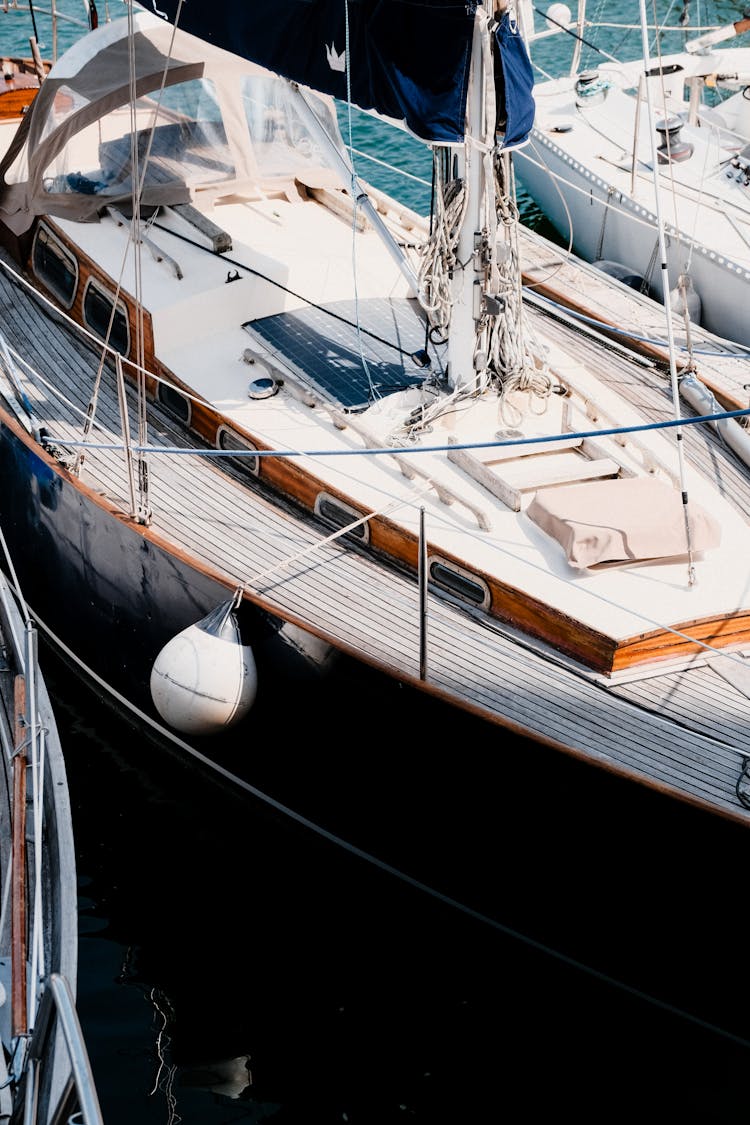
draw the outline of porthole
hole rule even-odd
[[[477,576],[451,563],[434,558],[429,561],[429,577],[434,584],[464,601],[487,610],[490,604],[490,591],[485,582]]]
[[[221,426],[218,431],[217,438],[217,448],[224,450],[235,450],[242,451],[246,454],[237,458],[228,457],[220,459],[222,463],[228,462],[241,470],[247,471],[257,476],[259,471],[259,464],[260,458],[251,454],[257,447],[227,427]]]
[[[42,222],[35,233],[32,250],[32,264],[35,275],[50,292],[67,308],[72,307],[78,284],[78,263],[75,257]]]
[[[129,354],[129,326],[126,306],[123,301],[117,300],[93,278],[89,278],[85,289],[83,301],[83,318],[84,324],[116,351],[123,355]]]
[[[315,513],[336,529],[344,528],[356,523],[346,534],[362,542],[369,543],[369,521],[357,522],[362,520],[362,513],[326,493],[319,493],[315,502]]]
[[[180,392],[172,386],[160,381],[157,387],[157,399],[166,409],[182,423],[189,424],[191,416],[191,410],[190,401]]]

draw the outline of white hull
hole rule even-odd
[[[747,155],[744,150],[750,139],[750,104],[739,91],[717,110],[703,109],[694,124],[680,83],[674,77],[665,102],[654,78],[650,106],[644,93],[638,103],[639,66],[619,67],[607,63],[597,70],[603,93],[587,101],[576,90],[576,78],[542,82],[535,87],[537,113],[529,145],[517,154],[517,175],[562,238],[581,257],[590,262],[609,261],[618,263],[647,284],[650,295],[663,301],[663,288],[659,222],[663,225],[669,291],[675,290],[680,275],[688,272],[702,305],[700,323],[714,334],[750,346],[750,322],[746,312],[750,298],[750,189],[747,184]],[[695,69],[749,69],[750,51],[738,49],[706,59],[685,55],[666,58],[663,65],[681,67],[680,78]],[[691,155],[665,164],[657,154],[659,201],[657,206],[653,153],[664,135],[656,128],[667,116],[682,123],[674,143],[692,146]]]

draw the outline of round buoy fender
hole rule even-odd
[[[163,647],[153,664],[150,681],[151,694],[155,707],[164,721],[175,730],[194,735],[214,734],[233,726],[247,714],[254,703],[257,691],[257,671],[252,648],[243,642],[235,609],[236,599],[218,607],[203,619],[180,632]]]

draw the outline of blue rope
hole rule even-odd
[[[537,437],[445,445],[390,447],[367,449],[299,450],[244,450],[200,449],[189,447],[177,447],[131,446],[132,451],[139,454],[159,454],[216,457],[322,457],[430,453],[543,444],[568,439],[583,439],[650,431],[740,418],[750,415],[750,408],[738,410],[638,425],[547,435]],[[54,437],[51,444],[68,448],[85,448],[117,451],[125,448],[124,443],[91,443]]]

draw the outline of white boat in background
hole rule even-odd
[[[18,590],[10,561],[0,534],[0,737],[3,773],[0,802],[0,879],[3,887],[0,926],[0,1118],[29,1125],[47,1125],[75,1118],[85,1125],[101,1125],[102,1115],[75,1004],[78,960],[78,893],[72,819],[64,758],[49,697],[38,664],[36,630]]]
[[[566,4],[554,3],[536,24],[530,3],[521,7],[531,59],[539,65],[535,87],[536,114],[530,144],[520,152],[516,163],[518,178],[575,254],[663,301],[663,271],[658,244],[658,226],[661,218],[666,238],[670,298],[674,307],[719,336],[750,346],[750,56],[750,47],[742,45],[750,20],[744,17],[720,26],[689,30],[689,25],[640,31],[636,4],[628,44],[637,56],[621,62],[605,50],[626,36],[625,22],[596,23],[588,18],[585,0],[580,1],[575,19]],[[549,77],[543,64],[551,40],[560,55],[565,40],[571,43],[570,69],[561,77]],[[658,44],[681,42],[680,49],[666,52]]]

